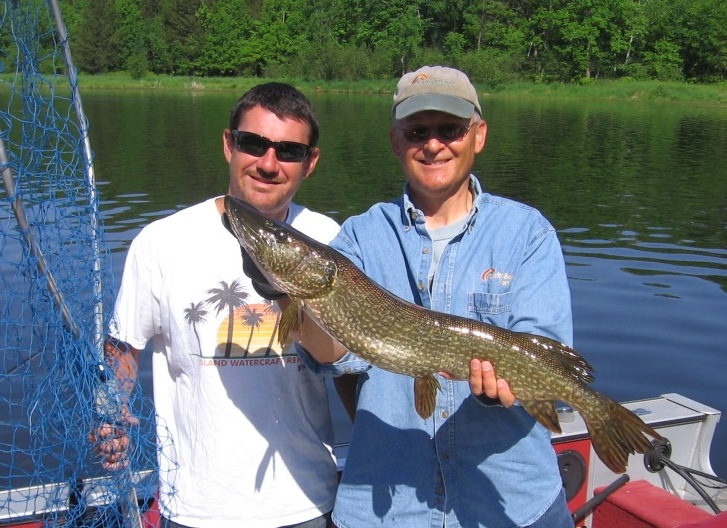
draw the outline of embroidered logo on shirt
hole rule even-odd
[[[504,272],[500,272],[492,268],[488,268],[482,273],[481,277],[482,281],[495,280],[500,282],[501,286],[509,286],[514,278],[510,273]]]

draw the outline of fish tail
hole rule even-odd
[[[593,447],[597,455],[609,469],[616,473],[625,473],[629,455],[636,453],[645,453],[652,448],[652,444],[645,434],[658,440],[662,438],[656,431],[646,424],[635,414],[618,403],[600,394],[595,394],[601,401],[597,412],[586,414],[582,412],[583,417],[590,435]]]

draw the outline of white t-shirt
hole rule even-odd
[[[111,327],[111,336],[143,350],[151,338],[153,345],[153,384],[159,448],[160,481],[159,500],[162,515],[185,526],[210,528],[275,527],[302,522],[332,510],[337,482],[332,429],[325,382],[305,368],[290,343],[281,349],[276,333],[279,310],[277,305],[259,297],[243,272],[239,243],[223,225],[213,198],[147,225],[131,243]],[[326,244],[339,232],[337,222],[292,203],[287,221],[299,230]]]

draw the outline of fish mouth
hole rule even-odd
[[[262,213],[250,204],[244,201],[227,194],[224,198],[224,207],[229,216],[236,218],[243,218],[247,224],[247,222],[256,223],[254,219],[262,217]],[[259,220],[257,223],[260,224]]]
[[[264,225],[268,221],[262,214],[262,213],[250,204],[244,201],[227,194],[224,198],[224,207],[232,232],[245,249],[249,251],[255,251],[256,247],[265,243],[261,235],[266,232]]]

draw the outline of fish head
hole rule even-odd
[[[295,298],[309,299],[323,296],[332,289],[336,273],[336,265],[331,256],[331,249],[284,223],[266,218],[253,205],[226,194],[224,201],[226,213],[230,227],[240,244],[254,261],[273,287]]]

